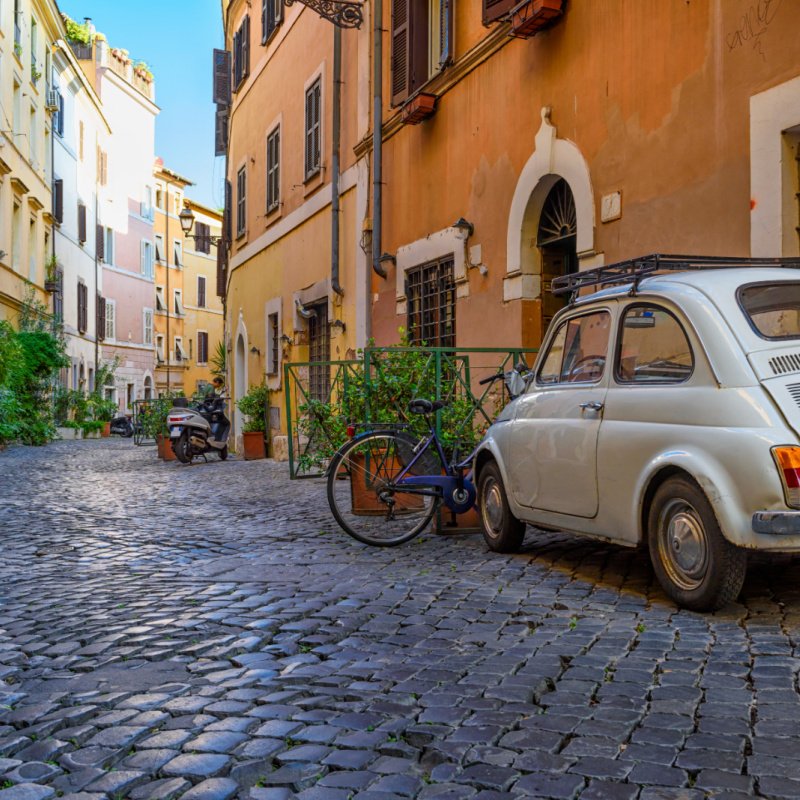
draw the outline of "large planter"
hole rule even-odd
[[[377,493],[377,488],[374,481],[368,480],[366,464],[366,455],[362,453],[356,453],[348,457],[351,464],[351,473],[350,480],[352,513],[356,515],[373,516],[386,514],[386,504],[381,501]],[[395,496],[395,513],[412,512],[421,510],[424,506],[424,496],[400,493]],[[382,464],[382,477],[394,477],[401,471],[402,467],[396,459],[392,459]]]
[[[166,461],[172,461],[177,459],[173,450],[170,438],[159,433],[156,438],[158,457]]]
[[[402,119],[405,124],[418,124],[431,116],[435,113],[437,96],[432,94],[420,92],[411,98],[403,105],[401,113]]]
[[[82,438],[82,430],[78,428],[66,427],[57,427],[57,433],[59,438],[63,440],[73,440]]]
[[[101,431],[101,435],[103,438],[110,437],[110,428],[111,424],[110,421],[106,421],[103,426]]]
[[[243,432],[243,454],[245,460],[256,460],[266,458],[266,445],[264,432],[261,431]]]
[[[101,439],[101,430],[89,430],[84,432],[84,439]]]

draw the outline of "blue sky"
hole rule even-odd
[[[156,123],[156,154],[164,159],[165,165],[192,180],[196,185],[187,191],[190,197],[215,208],[221,208],[225,202],[222,188],[224,159],[214,159],[214,106],[211,100],[212,48],[222,46],[221,3],[217,0],[58,0],[60,9],[78,22],[90,16],[97,29],[105,34],[111,46],[128,50],[133,59],[147,62],[154,74],[156,83],[156,101],[161,110]]]

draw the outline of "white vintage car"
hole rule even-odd
[[[800,553],[800,261],[653,256],[567,276],[554,282],[554,289],[572,294],[572,302],[552,320],[525,393],[505,408],[476,452],[475,471],[484,536],[491,550],[509,552],[520,548],[527,523],[541,529],[565,530],[631,546],[646,543],[657,576],[665,591],[680,605],[699,610],[714,610],[736,598],[743,584],[748,550]],[[590,295],[577,296],[589,286],[609,286]]]

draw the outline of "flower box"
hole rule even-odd
[[[243,454],[245,460],[256,460],[266,458],[266,447],[264,433],[261,431],[243,432]]]
[[[530,0],[532,1],[515,10],[511,20],[511,29],[512,35],[522,38],[531,37],[554,22],[563,12],[563,0]]]
[[[58,291],[58,282],[54,280],[46,280],[44,284],[45,291],[50,293],[54,293]]]
[[[436,95],[420,92],[408,100],[402,107],[402,119],[405,124],[418,124],[434,114],[437,100]]]

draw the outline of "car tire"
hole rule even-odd
[[[511,513],[499,468],[494,462],[490,462],[480,471],[477,502],[485,541],[491,551],[506,553],[518,552],[524,539],[526,525]]]
[[[656,490],[648,515],[648,543],[651,561],[658,580],[665,591],[678,605],[697,611],[714,611],[736,599],[744,582],[747,559],[746,552],[727,541],[722,533],[712,508],[704,493],[690,478],[676,477],[668,480]]]

